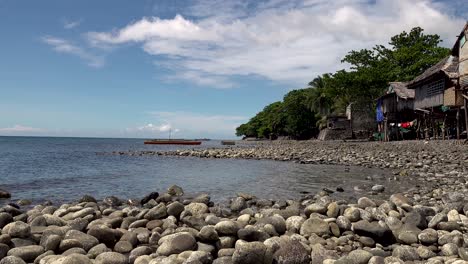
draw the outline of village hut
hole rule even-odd
[[[455,44],[452,50],[452,56],[455,56],[459,58],[458,69],[458,84],[453,94],[454,99],[450,98],[452,102],[455,101],[457,106],[461,106],[457,110],[457,137],[460,138],[460,131],[461,123],[465,125],[465,136],[468,131],[468,46],[467,42],[468,38],[468,21],[459,35]],[[460,122],[463,118],[461,112],[463,108],[465,122]]]
[[[406,83],[402,82],[390,82],[386,94],[377,99],[377,107],[376,111],[377,115],[376,119],[379,125],[379,132],[384,134],[384,140],[387,141],[390,139],[390,130],[397,131],[394,134],[397,140],[400,139],[400,132],[398,125],[407,124],[416,119],[414,112],[414,103],[415,91],[407,88]],[[393,129],[389,128],[392,124]],[[401,133],[401,138],[404,138],[402,134]]]
[[[407,84],[407,89],[413,89],[415,94],[414,99],[414,109],[418,116],[418,135],[427,139],[440,137],[445,139],[447,131],[451,134],[454,123],[456,127],[456,113],[461,101],[457,95],[458,73],[458,62],[459,60],[457,56],[450,55],[443,59]]]

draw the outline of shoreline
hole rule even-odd
[[[183,263],[401,263],[408,261],[415,263],[465,263],[468,259],[465,238],[468,234],[468,164],[468,146],[446,141],[381,143],[377,142],[356,143],[305,141],[259,142],[254,146],[160,152],[120,152],[116,155],[159,155],[216,158],[270,159],[312,164],[333,164],[383,168],[393,171],[395,179],[404,182],[414,178],[418,179],[417,185],[410,187],[406,192],[392,194],[387,200],[374,197],[360,197],[356,203],[334,199],[327,190],[305,195],[300,199],[270,201],[242,193],[227,203],[214,204],[206,193],[190,199],[183,196],[183,189],[174,185],[162,194],[152,193],[130,205],[125,205],[115,197],[106,197],[103,202],[86,195],[80,201],[58,205],[37,205],[26,211],[13,204],[0,208],[0,264],[17,263],[57,264],[62,263],[133,263],[138,264]],[[371,188],[377,193],[384,191],[377,185]]]

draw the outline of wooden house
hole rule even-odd
[[[446,57],[407,84],[407,88],[415,90],[414,109],[418,116],[419,125],[418,136],[426,138],[445,138],[448,131],[450,132],[452,128],[456,126],[456,113],[461,103],[457,88],[458,82],[458,64],[459,60],[457,56],[450,55]]]
[[[388,141],[390,137],[388,132],[391,130],[390,125],[393,124],[393,126],[398,132],[398,124],[412,121],[416,118],[414,112],[414,103],[415,91],[407,88],[406,83],[402,82],[390,82],[386,94],[377,99],[377,107],[376,111],[377,115],[377,121],[379,125],[379,132],[383,132],[385,141]],[[396,133],[396,139],[399,139],[399,133]]]
[[[402,82],[390,82],[386,94],[377,99],[384,117],[390,122],[403,122],[412,121],[414,118],[413,109],[414,111],[414,103],[415,91],[407,88],[406,83]]]
[[[460,124],[462,119],[463,119],[460,112],[463,108],[465,122],[464,122],[466,134],[468,131],[468,43],[468,22],[467,22],[459,35],[455,44],[452,50],[452,56],[455,56],[459,58],[458,69],[458,84],[455,90],[456,103],[460,106],[457,113],[457,133],[459,138],[460,130]]]
[[[417,110],[425,110],[434,111],[444,105],[444,94],[447,89],[455,89],[458,79],[458,57],[450,55],[443,59],[407,84],[407,88],[415,90],[414,109]]]
[[[459,58],[459,65],[458,69],[459,79],[459,88],[462,90],[468,90],[468,43],[467,45],[468,39],[468,22],[467,22],[459,36],[452,50],[452,55]]]

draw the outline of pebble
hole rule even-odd
[[[229,202],[215,204],[206,193],[190,198],[180,186],[172,186],[162,193],[152,192],[142,198],[125,204],[117,197],[111,196],[99,201],[90,196],[84,196],[78,201],[55,206],[35,205],[25,208],[13,204],[0,207],[0,264],[41,261],[48,264],[128,263],[143,264],[172,263],[231,263],[402,263],[406,262],[433,263],[461,263],[468,260],[466,238],[468,234],[468,200],[466,186],[468,182],[468,152],[466,146],[434,141],[424,144],[418,142],[364,143],[310,142],[276,142],[250,147],[229,148],[221,150],[182,150],[163,154],[195,156],[203,152],[203,157],[224,158],[243,158],[291,160],[307,163],[353,165],[382,168],[394,171],[392,178],[382,182],[378,175],[373,175],[367,184],[357,186],[360,193],[353,193],[353,184],[345,188],[338,186],[333,193],[330,186],[315,193],[305,193],[303,198],[295,200],[271,200],[261,199],[249,194],[240,193]],[[337,200],[340,191],[361,197],[348,200]],[[394,193],[393,181],[409,185]],[[444,151],[448,145],[451,151]]]

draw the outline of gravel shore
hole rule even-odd
[[[228,203],[214,204],[207,193],[189,198],[179,186],[172,186],[160,194],[156,192],[147,195],[139,201],[122,201],[116,197],[107,197],[101,202],[88,195],[73,203],[57,205],[43,204],[25,210],[17,204],[10,204],[0,209],[0,264],[21,263],[59,264],[103,263],[119,264],[124,263],[147,264],[172,263],[212,263],[216,264],[235,263],[241,264],[258,263],[363,263],[468,263],[468,146],[455,141],[421,141],[388,143],[370,142],[363,143],[303,141],[278,141],[229,148],[189,150],[162,152],[145,151],[137,152],[130,151],[112,153],[119,155],[164,155],[215,158],[270,159],[303,163],[354,165],[388,169],[394,172],[394,180],[418,183],[401,193],[396,193],[383,197],[374,194],[382,193],[386,187],[379,185],[372,186],[367,197],[361,197],[355,202],[334,199],[330,194],[333,190],[325,190],[294,200],[264,200],[250,194],[240,193]]]

